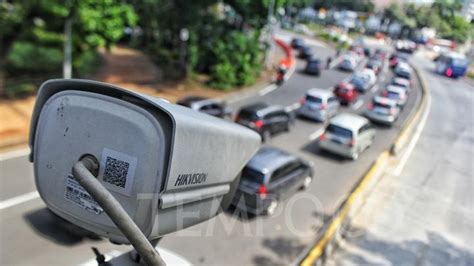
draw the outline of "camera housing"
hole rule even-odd
[[[119,243],[129,243],[103,210],[72,176],[71,168],[82,156],[93,155],[100,164],[97,177],[120,203],[147,238],[151,240],[204,221],[216,215],[230,204],[238,184],[242,168],[258,149],[261,143],[259,135],[245,127],[152,97],[95,81],[70,79],[66,80],[50,80],[44,83],[39,90],[32,118],[29,144],[31,149],[30,161],[34,163],[35,182],[40,195],[50,210],[66,220]]]

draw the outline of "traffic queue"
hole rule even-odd
[[[235,116],[233,121],[259,133],[263,142],[269,141],[274,135],[290,131],[297,117],[325,125],[317,141],[320,149],[344,158],[355,160],[371,146],[377,134],[376,125],[392,126],[400,116],[412,89],[412,70],[407,62],[408,56],[398,53],[391,56],[384,49],[376,49],[373,53],[368,47],[354,46],[349,50],[338,56],[336,69],[353,72],[349,78],[334,85],[333,89],[310,88],[300,97],[299,106],[296,110],[289,112],[280,106],[262,102],[257,102],[240,107]],[[272,215],[282,200],[300,190],[308,188],[313,179],[313,167],[310,162],[277,148],[265,146],[249,161],[242,171],[240,183],[233,201],[233,206],[248,213]],[[221,118],[230,117],[230,111],[224,102],[200,97],[188,97],[176,103]],[[341,111],[341,107],[353,105],[359,101],[360,96],[375,87],[385,66],[393,70],[394,75],[370,101],[362,115]],[[297,56],[306,61],[304,73],[311,75],[319,75],[323,72],[322,60],[315,57],[310,47],[305,45],[302,39],[294,38],[290,46],[298,51]],[[330,67],[332,60],[328,60],[326,68]]]

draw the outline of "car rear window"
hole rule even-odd
[[[388,98],[395,99],[397,99],[401,96],[396,92],[389,91],[388,94]]]
[[[389,105],[378,102],[373,102],[374,107],[377,108],[377,107],[380,108],[390,109],[392,107]]]
[[[315,68],[319,66],[320,64],[320,62],[318,61],[312,61],[308,63],[308,66],[312,68],[315,67]]]
[[[244,180],[250,181],[258,184],[262,184],[264,181],[264,174],[251,168],[245,167],[242,172],[241,178]]]
[[[241,110],[239,114],[240,119],[244,119],[252,121],[258,120],[259,119],[257,115],[254,111],[243,109],[245,110]]]
[[[347,129],[336,125],[330,124],[329,125],[327,128],[327,132],[328,132],[335,135],[348,138],[352,138],[352,131],[351,131]]]
[[[310,95],[306,95],[306,99],[308,102],[315,103],[322,103],[322,99],[321,98]]]

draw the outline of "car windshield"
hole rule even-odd
[[[330,134],[336,135],[342,137],[348,138],[352,138],[352,131],[349,130],[345,128],[332,124],[330,124],[327,128],[327,132],[332,133]]]
[[[262,184],[264,181],[264,174],[258,171],[248,167],[245,167],[242,172],[241,178],[244,180],[250,181],[258,184]]]

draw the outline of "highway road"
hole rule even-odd
[[[474,132],[473,85],[462,79],[456,80],[433,74],[434,63],[422,58],[414,61],[425,76],[431,92],[432,105],[423,130],[406,164],[402,162],[391,170],[387,168],[387,173],[367,200],[361,212],[353,221],[351,231],[354,237],[348,237],[332,257],[328,265],[474,265],[474,184],[473,180],[474,160],[473,140]]]
[[[318,151],[317,138],[321,132],[323,124],[297,119],[290,132],[276,136],[265,144],[282,148],[305,158],[314,164],[315,179],[308,190],[297,194],[280,205],[275,215],[268,217],[249,217],[245,214],[226,212],[206,222],[167,236],[162,239],[159,246],[176,252],[195,264],[287,264],[314,238],[323,221],[339,204],[376,157],[381,152],[389,147],[408,115],[419,100],[419,85],[415,82],[415,88],[401,117],[393,128],[379,127],[373,146],[361,155],[357,161],[346,160]],[[92,238],[74,230],[75,234],[70,234],[70,228],[49,213],[35,192],[31,166],[27,161],[26,155],[14,158],[0,161],[0,200],[11,205],[0,205],[0,265],[37,264],[54,265],[75,264],[87,261],[92,257],[91,246],[97,247],[104,253],[123,251],[129,247],[112,245],[106,241]],[[277,88],[270,87],[249,97],[230,103],[231,107],[235,109],[249,103],[259,101],[280,105],[293,109],[300,98],[307,89],[314,87],[330,89],[338,82],[351,75],[334,69],[327,70],[319,77],[308,76],[301,71],[305,63],[298,59],[294,73],[288,82]],[[362,101],[356,105],[342,108],[343,112],[363,113],[368,101],[391,77],[390,71],[385,71],[381,75],[378,83],[375,88],[361,97]],[[327,56],[335,54],[333,50],[318,42],[311,42],[314,50],[324,61]],[[30,200],[16,202],[10,200],[23,194]]]

